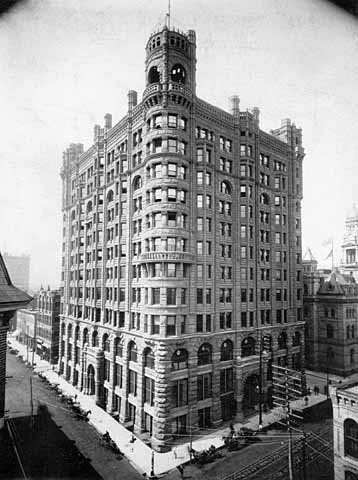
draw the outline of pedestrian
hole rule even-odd
[[[314,393],[316,397],[319,393],[319,388],[316,384],[314,387]]]
[[[305,404],[307,407],[308,403],[308,398],[306,395],[304,401],[305,399]]]
[[[180,474],[182,479],[184,479],[184,469],[183,465],[179,465],[177,466],[177,470],[178,470]]]
[[[177,453],[175,449],[173,451],[174,458],[177,459]]]

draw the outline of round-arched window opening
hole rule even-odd
[[[150,68],[148,75],[148,82],[149,84],[158,83],[160,82],[160,74],[157,67],[155,66],[154,66]]]
[[[172,67],[171,72],[171,80],[176,83],[180,83],[184,84],[186,81],[186,71],[184,67],[180,64],[176,64]]]

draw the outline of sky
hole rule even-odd
[[[128,89],[138,90],[140,97],[144,87],[145,46],[149,35],[163,24],[167,7],[167,0],[45,0],[27,0],[0,17],[0,127],[2,142],[0,153],[0,250],[15,254],[31,254],[31,284],[35,289],[41,284],[59,287],[61,252],[61,177],[62,151],[72,142],[82,142],[87,149],[91,144],[94,123],[103,124],[104,114],[110,112],[115,124],[126,114]],[[308,245],[319,260],[329,252],[321,245],[329,236],[334,238],[335,256],[339,261],[346,213],[358,198],[358,20],[322,0],[171,0],[172,24],[182,30],[194,29],[197,34],[197,96],[227,110],[229,96],[239,94],[241,110],[259,106],[261,126],[266,131],[279,127],[282,119],[289,118],[302,128],[306,156],[304,162],[303,251]]]

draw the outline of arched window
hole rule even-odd
[[[346,419],[344,422],[344,454],[358,459],[358,424],[352,419]]]
[[[301,342],[301,335],[299,331],[296,331],[293,336],[292,341],[293,346],[299,346]]]
[[[173,82],[180,83],[184,84],[186,80],[186,72],[184,67],[180,64],[176,64],[172,67],[171,72],[171,79]]]
[[[86,208],[86,212],[88,213],[92,211],[92,203],[90,200],[87,204]]]
[[[287,334],[284,332],[283,332],[279,335],[278,340],[278,349],[285,349],[287,346]]]
[[[250,356],[255,355],[255,341],[252,337],[248,337],[244,339],[241,344],[241,355],[242,357],[246,357]]]
[[[88,329],[86,327],[83,331],[83,345],[87,343],[88,343],[89,339]]]
[[[94,331],[92,335],[92,347],[98,347],[99,344],[98,339],[98,332],[96,331]]]
[[[152,66],[149,71],[148,76],[148,83],[150,84],[155,83],[159,83],[160,81],[160,75],[158,70],[156,66]]]
[[[116,337],[114,341],[114,350],[115,356],[117,356],[122,357],[123,353],[123,348],[121,343],[120,342],[120,338],[118,337]]]
[[[136,342],[130,341],[128,345],[128,357],[129,361],[137,362],[138,355],[137,351],[137,347],[135,343]]]
[[[102,347],[105,352],[110,352],[110,342],[108,334],[104,334],[103,337],[102,343]]]
[[[260,196],[260,203],[265,205],[269,205],[269,198],[268,194],[264,193],[263,192]]]
[[[223,361],[232,360],[233,358],[233,344],[231,340],[227,340],[223,342],[221,346],[221,353],[220,360]]]
[[[231,195],[232,189],[230,183],[226,181],[222,181],[220,187],[221,194],[222,193],[227,195]]]
[[[146,348],[144,351],[144,363],[145,367],[153,369],[155,368],[155,356],[151,349],[152,348]]]
[[[70,324],[68,325],[67,336],[69,339],[72,338],[72,324]]]
[[[133,182],[133,190],[135,191],[142,187],[142,178],[139,176],[135,177],[135,178]]]
[[[212,348],[210,344],[209,343],[205,343],[200,346],[200,347],[198,351],[198,365],[204,365],[212,363]]]
[[[172,370],[180,370],[188,368],[188,354],[187,350],[183,349],[178,349],[173,353],[172,358]]]
[[[107,202],[109,202],[113,201],[114,195],[113,190],[109,190],[107,194]]]

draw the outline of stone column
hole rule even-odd
[[[97,350],[96,354],[95,377],[94,382],[95,380],[95,401],[97,405],[103,405],[103,353],[101,350]]]
[[[213,402],[212,403],[211,418],[213,425],[215,428],[222,423],[221,400],[220,393],[220,362],[219,360],[220,356],[220,352],[213,355],[213,362],[212,385],[212,398]]]
[[[160,452],[170,451],[170,447],[166,444],[172,437],[169,431],[168,418],[170,407],[170,390],[168,386],[167,374],[168,362],[165,360],[167,353],[165,345],[158,345],[156,359],[156,371],[157,373],[155,385],[155,398],[156,414],[153,420],[153,429],[152,444],[154,449]]]

